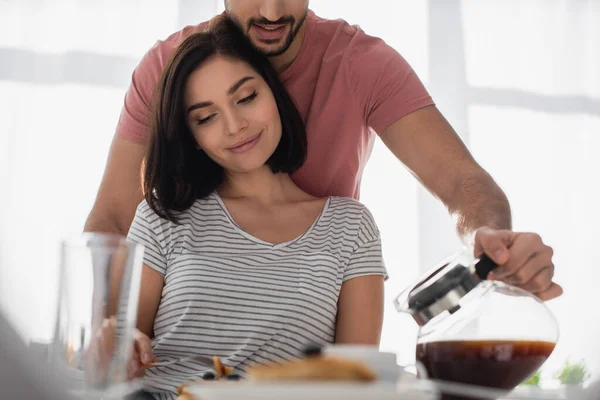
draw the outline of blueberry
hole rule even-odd
[[[242,379],[240,375],[236,374],[230,374],[228,375],[227,375],[226,379],[229,380],[235,381],[240,380]]]
[[[307,357],[317,356],[321,355],[322,351],[322,349],[320,345],[316,344],[312,344],[307,346],[306,346],[304,350],[304,355]]]
[[[210,372],[206,372],[202,377],[203,380],[214,380],[216,377],[214,373],[209,371]]]

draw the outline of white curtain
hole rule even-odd
[[[311,8],[324,17],[343,18],[372,34],[382,37],[408,59],[480,163],[495,177],[510,199],[514,215],[514,229],[537,231],[555,250],[556,278],[566,289],[563,297],[549,303],[562,326],[559,346],[544,370],[549,376],[566,360],[584,359],[594,374],[600,374],[600,309],[595,291],[600,279],[600,263],[593,253],[600,238],[600,208],[596,205],[600,192],[600,161],[594,157],[600,146],[600,15],[600,3],[596,0],[533,0],[511,1],[442,0],[418,1],[372,0],[360,6],[341,0],[311,0]],[[80,232],[95,195],[132,69],[153,42],[189,24],[200,22],[223,10],[221,0],[61,0],[0,0],[0,244],[0,304],[28,339],[47,340],[52,330],[60,237]],[[363,180],[362,199],[373,212],[383,234],[384,255],[391,277],[386,287],[386,308],[382,349],[397,351],[400,364],[413,362],[416,327],[409,317],[395,313],[391,299],[427,268],[459,248],[452,223],[441,204],[431,197],[378,141]]]
[[[600,310],[597,292],[600,279],[600,262],[597,251],[600,238],[600,158],[600,44],[600,2],[596,0],[478,1],[462,1],[466,107],[468,144],[475,155],[504,188],[512,204],[515,230],[537,231],[555,250],[556,279],[564,286],[565,294],[559,299],[549,303],[560,323],[561,337],[555,354],[546,366],[546,370],[557,369],[567,358],[574,362],[583,358],[597,377],[600,371]]]
[[[89,0],[12,0],[0,2],[0,183],[0,303],[27,337],[44,340],[50,337],[54,319],[59,242],[62,237],[81,232],[87,215],[92,205],[103,171],[109,147],[132,72],[138,61],[157,39],[166,37],[184,25],[207,19],[221,11],[222,1],[130,0],[93,1]]]

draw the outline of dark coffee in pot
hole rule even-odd
[[[434,379],[509,390],[514,388],[531,375],[545,362],[554,349],[556,343],[537,341],[510,341],[479,340],[475,341],[443,341],[417,344],[416,359],[425,365],[430,379]],[[449,395],[443,395],[442,400],[465,399],[464,395],[460,397]]]

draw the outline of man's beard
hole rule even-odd
[[[254,48],[259,52],[265,56],[270,57],[278,56],[284,53],[288,50],[302,26],[308,14],[308,7],[303,15],[297,23],[295,18],[291,16],[285,16],[276,21],[270,21],[264,18],[255,19],[255,18],[250,19],[245,30],[243,28],[239,20],[229,14],[230,17],[238,27],[243,30]],[[283,39],[283,43],[279,48],[275,49],[265,50],[255,43],[253,41],[249,36],[250,27],[256,24],[265,26],[274,25],[290,25],[290,31],[287,36]],[[263,40],[262,42],[268,45],[277,42],[278,40],[273,41]]]

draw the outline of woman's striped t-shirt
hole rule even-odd
[[[297,358],[308,344],[328,344],[334,342],[338,297],[344,281],[366,275],[387,275],[382,256],[379,231],[370,212],[361,203],[349,198],[329,197],[319,216],[308,230],[296,239],[279,244],[271,244],[254,237],[241,229],[231,217],[218,194],[213,193],[179,215],[180,224],[175,224],[157,216],[144,201],[139,205],[128,238],[145,246],[144,263],[164,276],[164,286],[154,325],[153,352],[162,362],[194,354],[220,357],[225,365],[235,368],[235,372],[243,374],[247,367],[256,363],[275,362]],[[177,365],[148,369],[144,381],[144,389],[159,399],[174,399],[176,387],[187,381],[200,379],[211,368],[193,363],[182,363]]]

